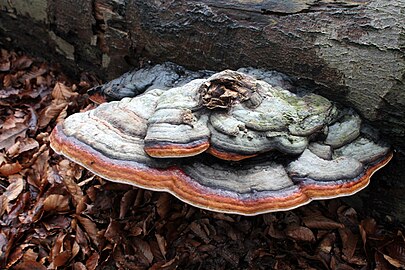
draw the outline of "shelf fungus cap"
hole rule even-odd
[[[334,103],[313,93],[299,96],[278,86],[272,86],[268,82],[240,72],[227,70],[203,79],[196,79],[179,86],[168,89],[149,89],[138,96],[102,104],[94,110],[75,114],[67,118],[64,123],[58,124],[51,134],[51,146],[57,152],[82,165],[99,176],[114,182],[124,183],[151,190],[165,191],[194,206],[220,212],[250,215],[293,209],[316,199],[333,198],[352,194],[367,186],[373,173],[387,163],[393,157],[390,149],[384,142],[371,140],[369,134],[363,134],[361,118],[352,110],[337,108]],[[261,73],[256,70],[253,74]]]

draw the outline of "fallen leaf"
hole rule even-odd
[[[94,270],[96,269],[98,265],[99,259],[100,258],[98,253],[96,252],[95,252],[87,259],[86,264],[86,268],[89,270]]]
[[[339,230],[339,232],[343,247],[342,251],[347,261],[350,262],[355,252],[358,241],[359,240],[357,235],[353,234],[349,229],[345,228]]]
[[[17,160],[17,162],[9,164],[6,164],[0,165],[0,175],[7,176],[13,175],[19,173],[23,168],[23,167]]]
[[[0,150],[3,149],[8,149],[14,145],[17,139],[17,138],[22,137],[22,138],[26,136],[26,132],[28,128],[26,124],[18,123],[14,125],[16,126],[15,127],[8,129],[0,129]]]
[[[148,242],[142,240],[138,238],[134,241],[134,244],[145,258],[146,258],[149,264],[151,264],[153,260],[154,257],[152,252],[151,251],[150,244],[149,246]]]
[[[89,270],[89,268],[85,268],[87,267],[81,262],[75,262],[72,266],[73,270]]]
[[[284,231],[287,236],[297,241],[313,242],[315,241],[315,237],[313,233],[309,228],[301,226],[288,226]]]
[[[120,206],[120,210],[119,217],[120,219],[124,218],[126,214],[129,209],[133,204],[136,196],[136,191],[132,189],[125,193],[121,200]]]
[[[100,245],[100,241],[97,227],[95,223],[89,219],[81,216],[80,215],[76,215],[75,217],[80,223],[83,227],[86,232],[95,245],[98,246]]]
[[[165,238],[159,234],[155,234],[156,239],[159,247],[160,251],[164,258],[166,258],[167,248],[167,244]]]
[[[315,215],[313,216],[307,216],[302,218],[302,220],[307,227],[313,229],[324,229],[326,230],[343,228],[345,226],[344,225],[340,223],[320,215]]]
[[[20,195],[24,188],[24,182],[21,176],[19,175],[12,175],[14,176],[10,176],[9,179],[10,184],[7,188],[5,192],[2,194],[8,199],[6,200],[11,201],[15,199]]]
[[[68,196],[65,196],[56,194],[52,194],[48,196],[47,196],[44,201],[44,211],[48,211],[65,212],[69,210],[69,200]]]
[[[24,260],[12,268],[15,270],[28,270],[26,269],[33,270],[47,270],[47,268],[42,264],[38,262],[30,260]]]

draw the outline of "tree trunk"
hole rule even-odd
[[[276,70],[298,78],[298,83],[308,85],[329,98],[353,107],[383,132],[383,136],[390,140],[397,149],[405,149],[405,0],[394,1],[384,0],[333,1],[297,0],[195,1],[186,0],[178,1],[54,0],[8,1],[0,0],[0,45],[19,48],[63,64],[74,73],[91,71],[110,79],[145,61],[161,62],[172,61],[188,68],[217,70],[250,66]],[[362,194],[362,201],[367,200],[380,193],[380,188],[384,186],[384,198],[376,197],[374,205],[383,214],[391,212],[405,220],[405,213],[401,211],[401,194],[405,187],[404,176],[403,160],[398,154],[393,163],[389,176],[376,177],[382,181],[387,178],[386,184],[375,187]],[[388,198],[392,203],[380,203]]]

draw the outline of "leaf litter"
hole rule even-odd
[[[402,227],[398,226],[387,229],[370,217],[362,216],[339,199],[315,202],[295,210],[249,217],[216,213],[194,208],[165,193],[153,192],[106,181],[53,152],[49,146],[49,134],[54,126],[72,113],[93,108],[86,95],[86,90],[98,83],[98,79],[90,74],[83,73],[79,82],[71,81],[59,68],[20,53],[0,49],[0,268],[11,269],[67,269],[84,270],[107,269],[330,269],[405,269],[405,240]]]

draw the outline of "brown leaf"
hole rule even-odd
[[[122,241],[121,237],[122,233],[121,230],[121,226],[117,221],[113,220],[111,220],[109,225],[107,228],[107,229],[104,234],[105,238],[111,242],[115,244],[120,242]]]
[[[58,102],[52,102],[49,106],[45,108],[39,113],[39,117],[38,126],[41,129],[45,127],[54,119],[56,119],[63,110],[68,107],[68,103],[66,102],[56,103]]]
[[[76,206],[82,202],[83,200],[83,193],[80,187],[74,180],[73,176],[74,172],[71,166],[71,164],[68,160],[64,159],[59,164],[59,171],[61,172],[63,179],[63,184],[64,182],[66,188],[70,194],[73,198],[73,204]]]
[[[32,65],[33,61],[32,59],[25,55],[21,55],[14,61],[13,61],[12,65],[12,69],[15,70],[19,70],[26,69]]]
[[[388,261],[391,265],[399,269],[399,268],[403,269],[405,268],[405,264],[403,264],[398,260],[391,257],[389,255],[383,254],[384,259]]]
[[[4,60],[0,61],[0,71],[5,72],[10,70],[11,64],[9,60],[7,59],[8,60]]]
[[[164,258],[166,258],[167,248],[167,244],[165,238],[159,234],[155,234],[156,239],[159,247],[160,251]]]
[[[170,203],[171,197],[171,195],[167,193],[162,193],[158,194],[160,195],[156,203],[158,215],[163,219],[166,217],[169,212],[171,207]]]
[[[323,252],[327,254],[331,253],[334,244],[336,240],[336,235],[333,233],[329,233],[322,239],[317,248],[319,250],[317,251]]]
[[[349,229],[345,228],[341,229],[340,228],[339,232],[342,242],[343,247],[342,251],[346,258],[346,260],[350,262],[355,252],[356,247],[358,242],[358,235],[354,235]]]
[[[65,212],[69,210],[69,200],[68,196],[65,196],[56,194],[52,194],[48,196],[47,196],[44,201],[44,211],[50,211],[61,212]]]
[[[0,165],[0,175],[7,176],[13,175],[19,173],[23,168],[23,167],[17,160],[17,162],[9,164],[6,164]]]
[[[67,215],[52,215],[52,216],[46,219],[42,219],[42,223],[46,229],[47,231],[58,229],[67,229],[71,222],[71,218],[66,216]]]
[[[207,234],[202,227],[201,224],[200,224],[195,221],[193,221],[190,225],[190,229],[199,237],[206,243],[209,243],[211,240],[208,236]]]
[[[284,231],[287,236],[297,241],[313,242],[315,241],[315,237],[313,233],[309,228],[301,226],[297,226],[293,225],[294,226],[288,226]]]
[[[26,269],[33,270],[47,270],[47,268],[42,264],[36,261],[28,260],[24,260],[12,268],[15,270],[28,270]]]
[[[77,92],[73,92],[71,88],[60,82],[57,82],[54,87],[53,91],[52,92],[52,97],[57,100],[63,100],[67,101],[71,99],[72,97],[76,97],[78,94]]]
[[[372,235],[376,234],[377,229],[377,225],[376,221],[372,218],[367,218],[363,220],[362,220],[360,224],[362,228],[363,228],[367,235]]]
[[[41,68],[36,68],[24,74],[19,80],[21,82],[23,82],[28,81],[44,74],[48,71],[47,68],[43,67],[39,67]]]
[[[2,130],[1,128],[0,131],[0,150],[3,149],[8,149],[15,144],[17,138],[21,137],[25,137],[26,132],[28,129],[27,125],[22,123],[18,123],[12,128],[8,129],[4,129],[4,125]]]
[[[121,200],[120,206],[120,210],[119,217],[120,219],[124,218],[129,208],[133,205],[136,194],[136,191],[132,189],[125,193]]]
[[[72,265],[73,269],[74,270],[87,270],[86,266],[81,262],[76,262]]]
[[[7,198],[8,201],[11,201],[15,199],[20,195],[24,188],[24,182],[21,176],[19,175],[14,175],[9,177],[10,184],[7,188],[3,195]]]
[[[78,215],[75,215],[76,218],[80,223],[83,227],[86,232],[95,245],[98,246],[100,245],[100,241],[97,227],[95,223],[89,219]]]
[[[72,252],[70,250],[66,250],[56,255],[53,261],[53,265],[56,267],[64,266],[67,262],[72,256]]]
[[[98,253],[96,252],[95,252],[87,259],[86,264],[86,266],[88,270],[95,270],[98,265],[98,262],[100,257]]]
[[[324,229],[326,230],[343,228],[345,226],[344,225],[340,223],[320,215],[315,215],[311,216],[303,217],[302,220],[307,227],[313,229]]]
[[[149,264],[151,264],[153,260],[154,257],[149,244],[147,244],[149,243],[138,238],[134,241],[134,243],[135,245],[141,253],[147,260]]]

